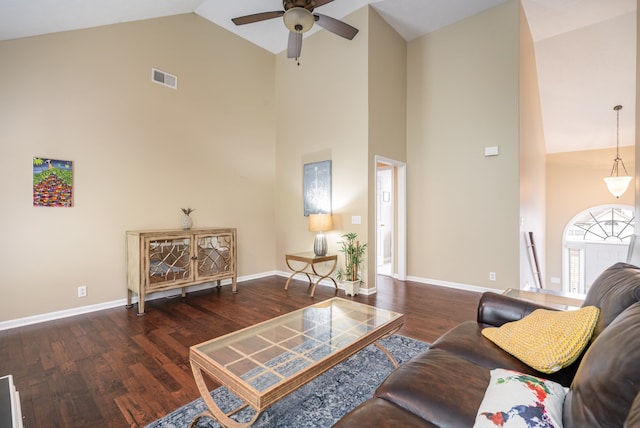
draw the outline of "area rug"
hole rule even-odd
[[[294,427],[298,428],[311,427],[331,427],[348,412],[371,397],[377,387],[395,368],[381,350],[373,344],[364,349],[309,383],[285,397],[266,410],[255,423],[253,427]],[[199,398],[147,426],[147,428],[186,428],[196,416],[206,410],[205,402]],[[427,343],[400,335],[395,335],[380,341],[395,358],[400,365],[429,347]],[[228,412],[238,407],[242,401],[223,386],[212,391],[212,396],[223,411]],[[232,418],[242,423],[247,423],[256,412],[247,407]],[[218,423],[208,418],[201,418],[198,423],[198,428],[220,428]]]

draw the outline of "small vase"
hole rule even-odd
[[[187,214],[185,214],[182,219],[181,224],[183,230],[190,230],[193,225],[193,221],[191,217]]]

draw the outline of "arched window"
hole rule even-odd
[[[617,262],[626,260],[628,248],[635,229],[634,212],[633,207],[620,205],[595,206],[578,214],[567,225],[563,238],[563,290],[575,293],[586,293],[594,280],[602,271]]]

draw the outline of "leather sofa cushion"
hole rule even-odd
[[[591,345],[584,355],[582,363],[578,369],[565,402],[563,423],[566,428],[594,426],[623,426],[628,416],[633,403],[640,389],[640,340],[636,340],[640,323],[640,302],[634,304],[620,314]]]
[[[631,428],[640,426],[640,393],[638,393],[633,403],[630,411],[623,428]]]
[[[339,421],[333,428],[362,428],[365,426],[379,428],[395,428],[399,427],[408,428],[434,428],[438,426],[432,424],[405,410],[398,406],[380,398],[373,398],[363,403]]]
[[[489,369],[502,368],[513,370],[552,380],[568,387],[572,380],[577,368],[579,361],[553,374],[544,374],[530,367],[518,359],[504,351],[492,342],[484,337],[481,332],[486,326],[472,321],[468,321],[460,324],[449,331],[434,342],[430,349],[439,349],[447,351]]]
[[[615,264],[604,271],[594,282],[591,286],[585,298],[583,306],[597,306],[601,311],[594,331],[593,340],[622,312],[627,308],[636,302],[640,302],[640,268],[632,265],[620,262]]]
[[[490,379],[490,371],[486,368],[473,363],[448,352],[437,349],[429,349],[413,358],[393,371],[376,391],[375,396],[395,404],[407,411],[439,427],[456,427],[473,426],[479,406],[482,400]]]

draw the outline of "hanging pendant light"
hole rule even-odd
[[[605,182],[610,192],[614,197],[618,198],[624,194],[633,178],[629,175],[622,159],[619,154],[619,112],[622,108],[622,105],[617,105],[613,108],[616,112],[617,118],[616,153],[616,155],[610,176],[604,179]],[[619,164],[622,164],[625,175],[623,176],[619,176]]]

